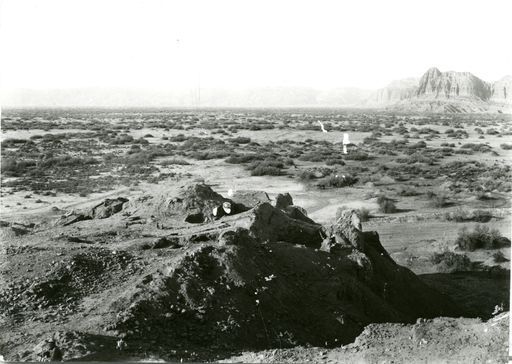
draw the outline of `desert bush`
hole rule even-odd
[[[501,263],[509,261],[510,260],[506,258],[502,251],[498,251],[493,254],[493,259],[495,263]]]
[[[502,236],[497,229],[491,229],[484,225],[476,225],[473,231],[470,231],[466,228],[461,229],[456,240],[456,243],[459,248],[463,250],[473,251],[479,249],[495,249],[510,245],[510,240]]]
[[[413,187],[409,186],[401,186],[398,191],[398,194],[401,196],[415,196],[419,194]]]
[[[326,165],[341,165],[341,166],[345,165],[345,162],[340,158],[330,158],[332,159],[327,159],[325,162]]]
[[[456,146],[455,145],[454,143],[450,143],[444,142],[439,145],[442,147],[448,147],[452,148]]]
[[[317,168],[307,169],[302,171],[299,175],[299,179],[302,181],[310,181],[310,180],[322,178],[329,175],[333,173],[333,169],[325,167],[315,167]]]
[[[190,165],[190,163],[183,159],[180,159],[175,158],[171,159],[165,160],[159,163],[163,166],[174,165]]]
[[[35,167],[37,162],[30,160],[17,160],[13,158],[9,158],[3,157],[1,160],[1,172],[7,175],[12,176],[16,176],[24,174],[28,168]]]
[[[252,176],[261,176],[265,175],[278,176],[283,174],[282,169],[286,167],[283,162],[279,161],[271,160],[267,160],[251,162],[247,167],[248,170],[250,170]]]
[[[370,212],[367,208],[361,208],[357,210],[359,218],[363,222],[369,221],[370,217],[371,217]]]
[[[204,160],[219,159],[226,158],[229,154],[229,152],[225,151],[212,151],[210,152],[192,152],[190,155],[191,158],[198,160]]]
[[[443,195],[438,195],[434,194],[430,199],[430,204],[431,206],[436,208],[440,208],[444,207],[448,205],[448,201],[446,197]]]
[[[283,174],[282,170],[276,167],[268,166],[264,166],[260,165],[251,170],[251,176],[264,176],[262,175],[278,176]]]
[[[225,161],[226,163],[235,164],[249,163],[252,162],[265,159],[265,156],[260,154],[242,154],[232,153]]]
[[[466,143],[460,146],[461,149],[470,149],[476,152],[487,152],[491,150],[492,149],[489,145],[480,143]]]
[[[251,138],[247,137],[237,137],[229,139],[230,142],[240,144],[247,144],[251,142]]]
[[[469,221],[473,221],[481,223],[485,223],[490,221],[493,216],[491,212],[486,210],[476,210],[469,212],[459,207],[457,210],[445,213],[445,218],[447,221],[462,222]]]
[[[346,154],[344,158],[347,160],[352,160],[361,161],[371,159],[371,157],[368,153],[357,151]]]
[[[357,182],[357,178],[347,175],[335,174],[333,173],[319,180],[316,187],[323,188],[340,188],[350,186]]]
[[[312,170],[303,170],[299,175],[299,179],[302,181],[309,181],[318,177],[316,175]]]
[[[379,206],[379,211],[383,213],[393,213],[397,211],[397,209],[395,203],[389,198],[383,195],[379,195],[377,199],[377,202]]]
[[[427,147],[427,145],[425,141],[420,141],[416,143],[409,146],[409,148],[414,149],[422,149]]]
[[[48,168],[57,167],[77,167],[89,164],[97,164],[98,162],[97,160],[91,157],[87,157],[83,158],[79,157],[74,157],[67,155],[63,156],[55,157],[48,158],[43,160],[38,163],[38,167]]]
[[[168,139],[172,142],[182,142],[187,140],[187,137],[183,134],[178,134],[174,136],[172,136]]]
[[[512,144],[502,143],[504,144],[500,144],[500,148],[506,150],[511,150],[512,148]]]
[[[450,251],[446,251],[441,253],[434,253],[430,258],[431,263],[437,266],[438,271],[446,273],[450,272],[454,272],[469,271],[473,270],[473,264],[469,258],[464,254],[458,254]]]

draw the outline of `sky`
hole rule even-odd
[[[435,66],[442,70],[470,71],[482,79],[492,81],[512,73],[512,1],[508,0],[442,0],[333,1],[197,0],[2,0],[0,4],[0,31],[1,51],[0,86],[2,90],[21,89],[132,88],[163,90],[196,87],[239,89],[254,87],[297,86],[319,88],[356,87],[370,89],[383,87],[393,80],[409,77],[419,77],[429,68]]]

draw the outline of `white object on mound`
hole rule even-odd
[[[223,209],[228,215],[231,214],[232,210],[231,203],[228,202],[224,202],[222,206]]]
[[[230,188],[227,193],[228,196],[231,197],[234,195],[234,190],[231,188]]]
[[[324,127],[323,123],[320,121],[317,122],[320,124],[322,132],[327,133],[327,131]]]

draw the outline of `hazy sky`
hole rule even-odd
[[[384,87],[391,80],[420,75],[429,67],[436,66],[442,70],[470,71],[483,79],[492,81],[512,72],[512,0],[416,1],[407,0],[383,1],[278,1],[228,1],[208,0],[204,1],[56,0],[2,0],[1,5],[1,88],[54,88],[119,87],[164,89],[196,86],[236,88],[270,86],[355,87],[370,88]]]

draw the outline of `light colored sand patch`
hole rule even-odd
[[[28,139],[35,135],[53,134],[72,133],[82,133],[89,132],[89,130],[77,129],[51,129],[47,130],[39,129],[32,129],[28,130],[3,130],[0,134],[0,141],[7,139]]]

